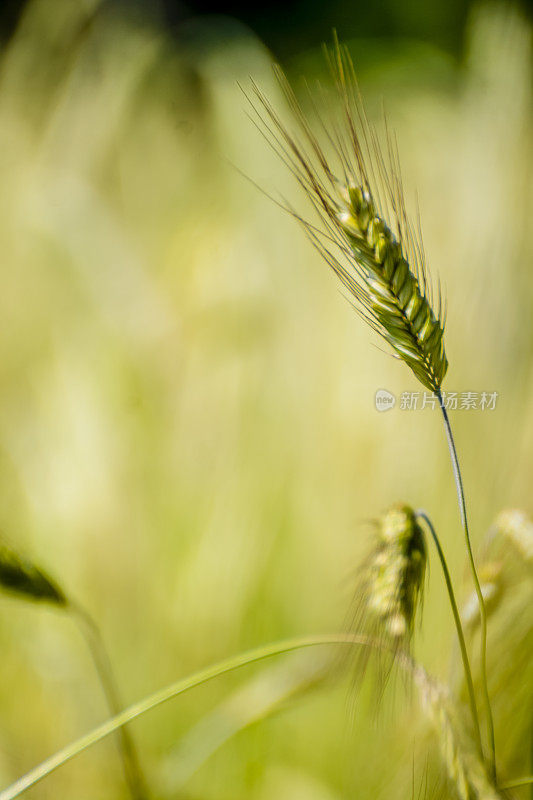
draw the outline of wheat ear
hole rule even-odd
[[[407,218],[398,157],[392,141],[388,137],[386,154],[382,151],[375,133],[368,123],[357,91],[351,60],[338,44],[331,59],[342,108],[340,124],[325,125],[315,105],[318,123],[323,129],[333,150],[333,161],[329,161],[285,76],[278,68],[277,75],[293,114],[295,133],[288,128],[255,84],[253,89],[256,102],[252,102],[258,127],[307,193],[319,217],[317,225],[288,209],[303,225],[310,239],[351,294],[351,302],[373,329],[389,343],[397,357],[403,360],[426,388],[438,393],[448,367],[443,341],[444,319],[440,290],[436,302],[426,266],[421,236]]]
[[[362,612],[371,630],[376,630],[377,638],[397,644],[407,651],[414,628],[416,614],[422,602],[423,587],[427,558],[427,552],[424,534],[412,508],[403,504],[398,504],[388,509],[377,522],[373,549],[363,567],[361,595],[364,601]]]
[[[446,373],[448,364],[443,345],[443,326],[436,317],[426,295],[421,290],[418,277],[412,270],[402,251],[402,247],[390,229],[379,215],[369,194],[362,186],[350,187],[347,192],[347,204],[338,213],[338,223],[359,266],[366,268],[363,285],[363,303],[377,325],[380,333],[411,369],[424,386],[435,392],[439,389]]]

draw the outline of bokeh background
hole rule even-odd
[[[0,530],[45,568],[99,620],[127,703],[234,651],[287,636],[340,629],[351,601],[354,571],[368,544],[368,521],[399,499],[428,509],[441,535],[457,582],[470,592],[445,438],[437,411],[375,411],[375,390],[413,391],[418,388],[408,369],[380,351],[297,226],[246,179],[300,202],[289,176],[247,118],[243,93],[252,78],[284,109],[270,66],[278,58],[293,80],[325,76],[321,48],[334,26],[349,45],[371,114],[383,101],[397,133],[408,199],[419,198],[428,262],[447,288],[449,390],[499,392],[495,411],[457,411],[454,416],[476,546],[502,507],[533,509],[532,47],[528,6],[481,2],[294,3],[221,8],[79,0],[34,0],[3,5],[0,68]],[[370,691],[352,716],[347,681],[297,692],[316,676],[308,654],[229,676],[151,713],[132,726],[155,797],[215,800],[321,800],[412,797],[428,777],[429,791],[442,789],[442,772],[419,705],[407,696],[377,720]],[[106,717],[107,713],[86,649],[71,621],[55,611],[0,597],[0,782],[2,786]],[[126,794],[114,742],[107,739],[28,793],[33,798],[123,798]],[[451,620],[437,564],[433,564],[416,654],[444,681],[455,670]],[[525,672],[512,689],[517,703],[524,703]],[[507,656],[494,640],[492,665]],[[498,716],[502,748],[510,735]],[[527,772],[525,755],[513,765]]]

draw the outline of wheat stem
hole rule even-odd
[[[479,606],[480,618],[480,664],[482,688],[487,721],[489,745],[489,770],[493,781],[496,782],[496,765],[494,725],[490,697],[488,688],[487,669],[487,617],[485,603],[474,559],[469,530],[464,489],[457,451],[450,422],[443,399],[441,391],[437,389],[436,394],[441,408],[454,476],[461,519],[469,561]]]
[[[444,553],[434,527],[427,513],[423,510],[418,510],[415,515],[424,520],[434,542],[441,565],[452,611],[460,648],[467,687],[470,707],[474,728],[474,732],[478,754],[484,760],[479,719],[471,668],[462,625],[451,578]]]
[[[111,714],[117,716],[123,707],[108,653],[105,647],[99,628],[89,613],[80,605],[70,602],[69,607],[89,650]],[[122,725],[118,731],[120,752],[122,757],[125,777],[133,800],[146,800],[149,795],[145,779],[142,771],[134,742],[127,728]]]

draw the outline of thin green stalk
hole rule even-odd
[[[249,664],[261,661],[266,658],[313,646],[339,644],[370,646],[377,646],[369,637],[344,634],[327,634],[315,636],[299,637],[263,646],[228,658],[158,691],[117,714],[88,733],[63,748],[30,771],[0,793],[0,800],[13,800],[76,756],[115,732],[134,719],[167,701],[214,678]]]
[[[533,785],[533,775],[530,775],[501,784],[499,788],[506,790],[511,789],[522,787],[530,785]]]
[[[459,462],[454,439],[449,419],[440,390],[437,390],[436,394],[438,398],[443,417],[444,424],[453,470],[461,519],[469,561],[479,606],[480,618],[480,664],[482,688],[487,722],[490,753],[488,765],[492,779],[496,783],[496,764],[494,724],[488,687],[487,670],[487,617],[485,604],[475,563],[469,531],[465,495]]]
[[[123,708],[108,654],[103,642],[98,626],[88,612],[81,606],[70,602],[69,607],[87,644],[99,678],[111,714],[117,716]],[[121,726],[118,730],[119,746],[123,764],[125,777],[133,800],[147,800],[149,795],[145,779],[140,764],[135,745],[127,727]]]
[[[476,745],[480,758],[484,760],[478,712],[472,675],[463,629],[452,583],[445,556],[432,522],[426,512],[418,509],[416,516],[424,520],[433,539],[441,565],[452,611],[461,653],[474,729]]]

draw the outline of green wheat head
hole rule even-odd
[[[416,614],[421,602],[427,557],[427,553],[424,535],[412,509],[405,505],[398,505],[389,509],[378,522],[375,549],[368,562],[366,584],[367,609],[369,614],[379,622],[386,634],[394,640],[409,640],[413,632]]]
[[[277,75],[291,109],[294,125],[287,127],[265,96],[254,86],[256,124],[307,194],[318,216],[316,224],[285,206],[303,225],[311,241],[351,294],[354,306],[373,329],[388,342],[397,357],[405,362],[424,386],[434,392],[439,392],[448,367],[443,341],[444,321],[440,290],[434,303],[434,291],[427,271],[419,225],[416,230],[407,215],[397,150],[389,135],[385,152],[381,147],[374,129],[369,124],[358,92],[352,63],[346,50],[336,43],[334,51],[328,55],[336,86],[335,102],[341,108],[339,121],[326,124],[321,119],[318,102],[312,97],[317,124],[327,147],[322,144],[305,115],[289,83],[278,67]]]
[[[388,509],[373,525],[373,539],[369,554],[360,567],[352,609],[346,621],[346,626],[357,634],[363,634],[376,643],[377,648],[362,648],[353,652],[350,658],[356,688],[360,684],[371,661],[376,670],[379,699],[392,671],[400,660],[409,655],[416,621],[422,602],[427,559],[425,537],[412,508],[406,505],[398,504]]]

